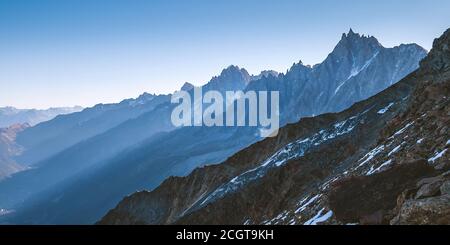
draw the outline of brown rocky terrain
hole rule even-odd
[[[221,164],[199,168],[186,177],[171,177],[153,191],[138,192],[125,198],[101,220],[99,224],[333,224],[450,224],[450,165],[448,149],[450,145],[449,127],[450,111],[449,105],[450,75],[450,29],[442,37],[436,39],[428,56],[422,61],[419,69],[391,87],[368,99],[355,104],[343,112],[302,119],[281,129],[277,137],[265,139],[239,152]]]

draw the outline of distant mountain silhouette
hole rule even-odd
[[[12,107],[0,107],[0,128],[8,127],[14,124],[24,124],[26,123],[32,126],[52,119],[59,115],[68,114],[80,111],[84,108],[78,106],[74,106],[76,107],[72,107],[50,108],[45,110],[31,109],[19,109]]]

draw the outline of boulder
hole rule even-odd
[[[442,175],[440,175],[438,176],[426,178],[424,178],[417,182],[416,187],[419,188],[424,185],[437,182],[439,181],[443,181],[444,180],[444,176]]]
[[[390,222],[391,225],[433,225],[450,224],[450,195],[446,194],[446,195],[421,199],[411,199],[404,202],[397,216],[393,218]]]
[[[419,199],[422,198],[435,196],[439,194],[441,185],[442,185],[443,181],[442,179],[436,178],[435,180],[429,183],[422,185],[415,195],[415,199]]]
[[[447,194],[450,195],[450,180],[445,181],[441,186],[440,189],[441,194],[443,195]]]

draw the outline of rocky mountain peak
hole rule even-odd
[[[122,101],[121,103],[127,104],[131,106],[134,106],[146,104],[148,102],[154,99],[157,96],[154,94],[152,94],[145,92],[135,99],[127,99]]]
[[[427,72],[435,73],[436,72],[446,72],[450,70],[450,29],[447,29],[442,36],[434,40],[432,48],[427,57],[420,62],[420,67]]]
[[[188,82],[185,82],[181,88],[181,91],[188,91],[194,88],[194,85]]]
[[[265,70],[261,72],[260,75],[266,77],[270,75],[274,76],[278,76],[279,74],[279,72],[272,70]]]
[[[351,28],[348,33],[348,34],[343,33],[340,41],[336,47],[337,48],[343,48],[351,50],[355,50],[365,46],[374,49],[378,49],[382,47],[382,46],[375,37],[371,36],[360,35],[359,33],[355,33]]]
[[[206,90],[216,90],[220,91],[233,90],[241,90],[245,88],[247,84],[251,81],[251,77],[247,70],[234,65],[231,65],[223,70],[222,70],[221,74],[212,78],[210,82],[202,87]]]
[[[350,28],[349,33],[349,35],[351,35],[355,34],[352,29],[353,28]]]
[[[243,68],[239,68],[239,67],[235,65],[231,65],[224,69],[223,69],[220,75],[221,76],[237,76],[250,77],[250,76],[247,70]]]
[[[312,71],[312,68],[309,66],[304,66],[301,60],[297,63],[294,63],[289,69],[286,73],[288,76],[299,77],[303,77],[307,74]]]
[[[266,78],[271,76],[276,77],[279,75],[279,72],[272,70],[266,70],[262,71],[259,75],[252,75],[251,78],[252,82],[254,80],[258,80],[262,78]]]
[[[342,38],[340,39],[350,38],[354,37],[357,38],[361,37],[359,33],[355,33],[352,29],[351,27],[349,31],[347,34],[345,33],[342,34]]]
[[[355,76],[370,65],[375,59],[379,53],[386,49],[378,41],[375,37],[371,36],[360,35],[359,33],[355,33],[351,28],[348,34],[343,34],[341,39],[323,63],[314,66],[313,68],[317,74],[337,74],[336,76],[337,86],[343,82]],[[326,73],[322,72],[326,69]]]

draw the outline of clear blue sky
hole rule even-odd
[[[307,64],[314,64],[322,61],[338,41],[343,33],[352,27],[355,32],[376,36],[383,45],[389,47],[404,43],[415,42],[427,49],[431,48],[432,40],[450,26],[450,0],[379,0],[375,1],[325,0],[297,1],[281,0],[216,0],[212,1],[194,0],[119,0],[28,0],[0,0],[0,106],[10,105],[22,108],[44,108],[52,106],[91,105],[102,102],[115,102],[128,97],[135,97],[143,92],[170,93],[177,89],[185,82],[203,84],[231,63],[245,68],[252,74],[265,69],[284,71],[300,59]]]

